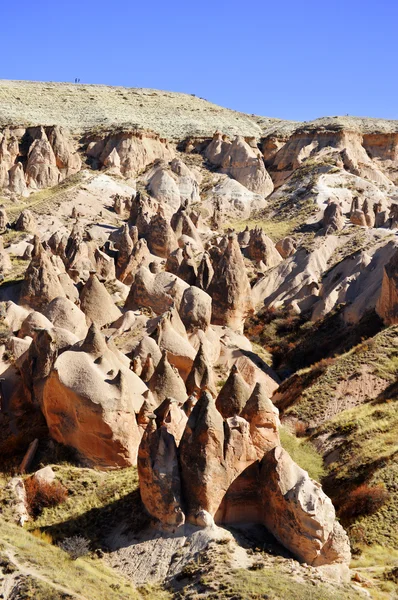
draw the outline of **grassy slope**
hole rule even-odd
[[[58,596],[48,595],[50,591],[55,594],[53,584],[67,588],[71,594],[81,594],[86,600],[107,600],[111,598],[117,600],[137,599],[142,597],[127,581],[107,567],[100,560],[86,557],[72,561],[65,552],[17,526],[0,519],[0,535],[1,541],[0,550],[3,560],[7,559],[19,569],[31,575],[35,579],[42,577],[45,581],[40,581],[38,585],[34,584],[34,599],[39,600],[47,600]]]
[[[312,371],[319,368],[319,365],[297,372],[296,377],[308,378],[311,383],[296,399],[293,405],[287,408],[284,414],[294,416],[306,422],[323,420],[338,383],[342,381],[351,379],[360,374],[361,366],[366,365],[370,367],[370,372],[381,379],[386,380],[386,387],[395,381],[398,370],[398,326],[393,326],[384,330],[372,338],[360,344],[341,356],[332,361],[313,382],[311,375]],[[283,386],[288,388],[288,382]]]

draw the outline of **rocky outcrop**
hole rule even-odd
[[[157,214],[153,216],[150,222],[147,238],[148,247],[151,253],[157,256],[165,258],[178,247],[177,240],[173,230],[166,217],[161,207],[160,207]]]
[[[251,290],[249,282],[240,249],[235,236],[230,236],[228,240],[228,245],[216,268],[211,284],[208,289],[208,291],[212,298],[212,323],[219,325],[227,325],[234,329],[241,330],[245,319],[251,311],[253,307],[252,303]]]
[[[301,561],[311,565],[318,566],[335,562],[348,563],[350,559],[350,550],[348,537],[335,518],[335,512],[332,502],[323,492],[320,484],[310,479],[308,473],[295,464],[286,451],[278,446],[266,454],[262,462],[260,476],[264,523],[277,539]]]
[[[198,396],[204,391],[208,391],[214,398],[216,395],[216,388],[212,366],[205,350],[205,344],[201,342],[190,372],[186,380],[186,387],[188,395],[194,394]]]
[[[379,298],[376,305],[376,311],[383,320],[386,325],[398,324],[398,250],[396,250],[388,263],[384,266],[382,284]]]
[[[182,280],[171,273],[161,272],[153,275],[147,267],[140,267],[135,274],[134,280],[125,304],[125,310],[133,310],[144,307],[151,308],[155,313],[159,315],[165,312],[173,305],[178,309],[181,303],[184,292],[189,286]]]
[[[193,331],[196,329],[207,330],[210,324],[212,311],[212,299],[207,293],[195,286],[191,286],[184,291],[180,305],[179,313],[182,321],[186,328],[187,332]]]
[[[177,450],[174,436],[170,434],[164,426],[156,430],[155,415],[153,415],[145,431],[138,453],[138,464],[140,480],[140,490],[141,498],[149,513],[155,518],[162,522],[163,526],[173,528],[183,524],[186,519],[181,507],[181,485],[178,465]]]
[[[85,315],[87,324],[96,323],[100,328],[117,320],[122,313],[114,303],[111,296],[104,286],[98,279],[93,271],[88,280],[82,289],[80,295],[80,307]]]
[[[275,247],[283,259],[287,258],[291,256],[295,253],[297,246],[296,242],[293,238],[288,236],[280,240],[276,243]]]
[[[138,172],[142,170],[157,159],[170,160],[174,157],[174,152],[165,140],[160,139],[158,136],[150,132],[132,130],[118,133],[111,133],[104,138],[100,138],[89,143],[87,150],[88,156],[97,160],[104,166],[112,161],[112,166],[116,166],[125,177],[135,177]]]
[[[36,239],[36,251],[25,273],[20,296],[20,303],[31,307],[35,309],[40,309],[44,307],[55,298],[66,296],[55,269],[48,254],[42,247],[39,241]]]
[[[76,152],[68,131],[60,126],[56,125],[51,127],[47,133],[49,142],[53,150],[56,162],[56,165],[63,179],[78,172],[81,167],[81,160],[79,154]]]
[[[153,375],[148,383],[148,387],[151,391],[158,405],[159,405],[167,398],[174,398],[181,403],[185,402],[187,397],[185,385],[176,368],[171,366],[168,360],[166,351],[164,351],[162,357],[157,366]]]
[[[324,212],[322,224],[326,234],[334,233],[341,230],[344,225],[344,220],[342,212],[341,206],[334,202],[329,202]]]
[[[4,231],[9,223],[9,222],[6,210],[5,210],[4,206],[0,206],[0,231]]]
[[[72,301],[64,297],[58,297],[51,301],[44,310],[44,314],[55,327],[59,327],[69,331],[78,337],[78,339],[83,339],[87,333],[87,327],[85,315]]]
[[[103,467],[127,466],[135,463],[141,436],[136,419],[135,413],[139,411],[144,400],[142,395],[147,388],[143,382],[121,362],[118,356],[108,346],[99,330],[92,325],[84,342],[79,347],[68,350],[58,356],[44,386],[42,408],[51,436],[61,443],[74,447],[92,464]]]
[[[26,170],[27,185],[32,188],[37,189],[51,187],[59,183],[61,178],[56,159],[53,149],[43,128],[40,128],[35,137],[29,149]]]
[[[211,143],[207,147],[205,151],[206,158],[211,162],[220,168],[222,172],[235,179],[251,191],[266,196],[271,194],[274,188],[271,178],[267,172],[260,152],[254,144],[250,146],[243,137],[237,136],[232,143],[225,138],[223,140],[222,133],[216,132]]]
[[[195,350],[189,342],[187,336],[184,325],[180,319],[178,313],[175,309],[171,309],[160,317],[159,321],[152,335],[161,351],[165,351],[169,362],[176,368],[184,381],[185,381],[192,367],[195,356]]]
[[[20,231],[32,233],[36,233],[37,227],[36,220],[31,211],[24,209],[20,214],[15,224],[15,230]]]
[[[250,395],[251,390],[240,374],[235,364],[231,370],[228,378],[221,390],[216,401],[216,406],[224,419],[239,415],[244,407]]]
[[[173,436],[169,437],[171,429],[169,423],[167,434],[164,425],[157,430],[153,424],[147,427],[139,452],[138,473],[144,489],[143,501],[148,512],[165,527],[174,529],[186,520],[200,527],[212,526],[215,517],[218,523],[248,522],[263,523],[284,546],[299,560],[315,566],[338,563],[347,564],[350,559],[350,550],[347,536],[336,520],[333,505],[318,483],[311,480],[306,472],[301,469],[279,445],[277,413],[259,385],[256,387],[243,412],[246,418],[235,416],[224,419],[219,412],[211,395],[204,392],[191,411],[178,448]]]
[[[267,267],[273,267],[277,265],[281,262],[281,257],[279,253],[276,249],[271,239],[267,236],[261,228],[257,227],[255,229],[251,230],[247,253],[252,260],[256,262],[262,262]]]

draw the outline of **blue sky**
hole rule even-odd
[[[287,119],[310,120],[321,116],[346,114],[398,119],[398,47],[397,40],[398,0],[333,0],[328,2],[308,0],[196,1],[126,1],[119,0],[75,1],[21,0],[17,3],[3,1],[1,11],[1,40],[3,49],[0,78],[57,81],[72,81],[79,76],[82,82],[153,88],[191,93],[236,110]]]

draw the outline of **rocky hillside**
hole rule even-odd
[[[0,277],[1,326],[0,483],[0,584],[3,597],[152,598],[323,598],[394,598],[398,567],[397,514],[397,323],[398,132],[396,122],[335,116],[308,123],[287,122],[233,112],[192,96],[161,91],[66,84],[1,81],[0,86]]]

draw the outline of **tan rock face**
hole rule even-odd
[[[330,202],[325,209],[322,223],[326,233],[333,233],[342,229],[344,225],[344,221],[341,207],[335,202]]]
[[[202,290],[195,286],[191,286],[185,290],[181,301],[179,313],[187,331],[192,331],[196,329],[207,330],[210,324],[212,311],[212,300],[210,296]]]
[[[64,128],[56,125],[50,128],[48,132],[48,139],[52,147],[56,161],[56,165],[61,174],[62,178],[64,178],[78,172],[81,167],[81,160],[79,154],[76,152],[68,131]]]
[[[153,274],[145,267],[140,267],[136,273],[127,299],[125,305],[125,309],[130,310],[134,310],[144,307],[152,308],[155,313],[159,315],[167,311],[170,307],[174,305],[179,308],[184,291],[189,287],[185,282],[171,273],[163,272],[157,274]]]
[[[372,143],[358,132],[347,130],[338,130],[326,128],[307,130],[304,125],[287,138],[278,140],[272,135],[264,141],[263,150],[267,166],[273,173],[274,181],[277,187],[296,169],[300,167],[307,158],[315,156],[326,148],[332,148],[339,152],[345,169],[352,174],[367,178],[375,182],[389,185],[391,181],[384,172],[385,168],[381,163],[376,164],[369,156],[366,149]]]
[[[355,225],[366,227],[367,225],[365,213],[361,210],[358,209],[353,211],[350,215],[350,222],[354,224]]]
[[[35,189],[39,189],[54,186],[60,181],[61,177],[56,162],[55,154],[43,128],[40,128],[40,131],[32,143],[29,149],[26,170],[27,185]]]
[[[127,131],[116,134],[111,134],[104,139],[93,143],[89,145],[87,153],[91,156],[99,159],[100,163],[105,164],[109,156],[113,153],[112,163],[118,162],[121,174],[127,177],[134,177],[141,170],[158,159],[171,160],[174,156],[173,150],[163,141],[153,134]]]
[[[272,267],[278,265],[281,261],[281,257],[279,253],[276,249],[271,239],[267,236],[265,234],[261,228],[256,228],[250,232],[250,237],[248,247],[248,256],[253,260],[257,262],[262,261],[266,267]]]
[[[5,210],[4,206],[0,206],[0,229],[1,231],[5,230],[9,222],[6,210]]]
[[[148,247],[151,253],[164,258],[167,258],[169,254],[175,250],[178,246],[176,237],[172,228],[165,216],[163,211],[160,209],[158,213],[151,218],[147,239]]]
[[[161,521],[164,526],[173,528],[183,524],[185,519],[181,506],[181,485],[179,473],[176,444],[174,438],[164,426],[157,429],[153,419],[145,431],[138,453],[138,467],[140,486],[140,492],[142,500],[151,515]]]
[[[201,510],[205,510],[214,515],[228,486],[226,469],[223,463],[224,453],[224,435],[223,420],[221,415],[216,408],[213,398],[205,392],[195,406],[190,416],[183,436],[181,440],[179,452],[180,457],[182,485],[185,493],[188,514],[193,516]]]
[[[93,272],[80,293],[80,307],[86,316],[86,320],[89,325],[92,321],[100,327],[109,324],[116,320],[120,317],[121,312],[114,303],[110,295],[103,284],[100,282]]]
[[[240,374],[235,364],[232,368],[228,378],[221,390],[216,401],[216,407],[224,418],[232,417],[240,414],[246,403],[250,395],[251,390]]]
[[[186,381],[186,385],[187,393],[190,395],[194,393],[198,395],[203,391],[208,391],[214,398],[216,394],[216,387],[212,367],[209,359],[205,350],[205,344],[201,342],[190,372]]]
[[[250,146],[246,142],[243,137],[236,137],[232,143],[222,138],[220,133],[216,133],[212,141],[206,149],[205,154],[208,160],[214,164],[221,167],[221,171],[231,176],[251,191],[266,196],[272,193],[274,188],[272,180],[266,170],[260,151]]]
[[[23,231],[31,233],[35,233],[37,229],[37,225],[36,220],[32,213],[28,209],[24,209],[20,214],[16,222],[15,227],[16,231]]]
[[[60,327],[66,329],[77,336],[79,339],[83,339],[87,333],[87,327],[84,313],[71,301],[64,297],[58,297],[51,301],[46,308],[44,312],[45,315],[54,326]]]
[[[244,320],[251,311],[253,307],[250,286],[240,248],[235,237],[231,236],[228,241],[228,245],[221,259],[216,267],[213,279],[208,291],[212,298],[212,323],[219,325],[226,325],[238,330],[242,329]]]
[[[33,308],[38,309],[44,307],[55,298],[60,297],[65,297],[66,295],[48,254],[43,249],[39,243],[38,251],[27,268],[22,286],[20,298],[20,303],[25,304]]]
[[[135,463],[141,436],[136,419],[135,413],[139,411],[144,400],[142,394],[147,389],[144,383],[122,363],[116,354],[108,348],[102,335],[94,326],[79,349],[64,351],[57,359],[44,386],[42,408],[51,436],[58,441],[75,448],[88,460],[93,464],[102,467],[127,466]]]
[[[177,311],[169,310],[160,317],[159,323],[152,335],[161,351],[166,352],[168,360],[178,371],[183,380],[185,381],[192,367],[195,356],[195,350],[189,342],[184,326],[179,317]]]
[[[162,358],[157,366],[153,375],[149,381],[148,386],[152,393],[158,405],[167,398],[174,398],[181,403],[185,401],[187,397],[184,381],[180,376],[176,368],[173,368],[170,364],[167,358],[167,352],[164,350]]]
[[[341,530],[335,519],[335,512],[331,501],[323,492],[320,484],[311,480],[306,472],[295,464],[286,451],[279,446],[275,448],[266,455],[262,463],[260,476],[264,523],[267,527],[283,545],[302,561],[312,565],[320,565],[332,562],[347,562],[350,558],[348,538],[345,533],[345,543],[340,541],[340,552],[334,552],[334,539],[338,537],[337,532],[341,535]]]
[[[376,305],[376,311],[383,320],[386,325],[398,324],[398,252],[397,250],[390,260],[385,266],[383,276],[382,285],[379,298]]]
[[[184,518],[198,526],[204,527],[212,525],[214,517],[218,523],[250,522],[264,524],[282,544],[301,561],[317,566],[334,563],[349,563],[350,551],[347,536],[335,519],[335,513],[331,501],[323,492],[319,484],[311,480],[306,472],[301,469],[279,445],[278,427],[279,423],[277,411],[266,396],[263,384],[257,384],[241,414],[223,419],[211,395],[205,392],[195,404],[191,396],[185,405],[189,417],[179,445],[170,439],[165,452],[164,446],[151,454],[158,444],[162,434],[148,426],[141,446],[138,467],[140,479],[145,487],[143,501],[149,513],[167,527],[176,527]],[[159,425],[169,433],[174,429],[168,400],[159,409]],[[158,473],[162,470],[165,475],[160,481]],[[167,473],[169,484],[165,484]],[[164,466],[165,455],[168,462]]]
[[[286,237],[276,243],[275,247],[283,259],[287,258],[293,255],[296,250],[297,245],[294,239],[290,237]]]
[[[241,417],[250,423],[250,432],[253,443],[256,449],[258,460],[262,459],[266,451],[270,450],[279,444],[279,421],[278,410],[269,398],[267,392],[265,384],[261,383],[257,383],[241,412]]]

